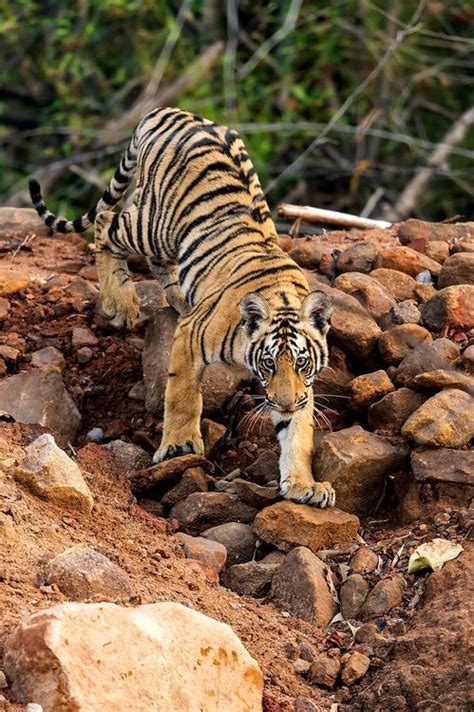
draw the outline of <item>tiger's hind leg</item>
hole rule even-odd
[[[178,323],[171,354],[165,396],[164,430],[160,447],[156,452],[153,459],[155,463],[189,453],[204,454],[204,446],[200,428],[200,420],[202,409],[201,380],[203,366],[201,361],[193,357],[190,337],[191,329]]]
[[[313,397],[311,391],[307,406],[300,411],[295,412],[291,418],[285,418],[274,412],[273,419],[281,448],[280,465],[280,491],[284,498],[300,503],[304,503],[322,508],[334,506],[335,502],[335,492],[330,482],[316,482],[313,477],[312,472],[313,438]]]
[[[172,264],[161,264],[152,258],[148,258],[147,260],[153,274],[165,291],[168,302],[180,316],[184,315],[189,311],[189,307],[180,288],[178,278],[178,270],[176,265]]]
[[[132,328],[138,317],[140,308],[140,303],[133,283],[130,278],[126,259],[128,251],[121,246],[123,242],[120,238],[120,228],[113,229],[114,222],[118,222],[118,216],[110,211],[103,211],[97,216],[95,222],[96,263],[99,276],[101,303],[104,315],[111,320],[111,324],[116,327],[126,326]]]

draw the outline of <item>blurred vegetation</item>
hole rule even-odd
[[[160,57],[157,96],[166,87],[172,87],[214,41],[224,42],[216,62],[176,96],[175,105],[240,129],[264,186],[272,186],[268,198],[272,209],[280,199],[360,213],[373,196],[372,216],[382,216],[384,207],[394,205],[404,187],[419,167],[426,165],[436,145],[465,110],[474,103],[474,42],[472,36],[474,8],[471,0],[427,0],[420,4],[414,0],[279,0],[257,3],[246,0],[95,0],[0,0],[0,203],[27,204],[26,177],[36,173],[41,177],[50,207],[72,217],[94,202],[114,169],[131,128],[120,124],[120,118],[138,104]],[[474,156],[473,126],[434,174],[427,190],[418,201],[416,215],[434,220],[459,215],[472,218],[474,187],[470,178]],[[378,67],[373,80],[353,99],[321,144],[298,159],[371,72]],[[419,16],[401,41],[396,40],[418,10]],[[176,44],[167,48],[169,60],[161,52],[175,31]],[[389,47],[396,46],[383,67],[379,66]]]

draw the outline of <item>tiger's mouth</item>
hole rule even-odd
[[[308,401],[307,396],[297,402],[288,406],[283,406],[277,403],[273,400],[266,396],[266,400],[268,405],[275,411],[279,414],[290,417],[300,410],[304,409]]]

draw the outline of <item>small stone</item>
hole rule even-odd
[[[132,594],[132,588],[128,577],[122,569],[105,556],[84,544],[79,544],[64,551],[49,562],[45,568],[45,580],[48,585],[55,584],[63,594],[67,596],[70,600],[79,601],[92,599],[100,597],[128,599]]]
[[[425,396],[410,389],[406,388],[402,388],[388,394],[383,398],[369,407],[368,414],[368,423],[374,432],[382,434],[400,433],[402,427],[410,415],[426,400]]]
[[[432,331],[440,331],[444,328],[449,326],[470,329],[474,327],[474,285],[463,284],[450,286],[443,289],[430,299],[425,302],[421,305],[421,314],[423,323]]]
[[[231,590],[240,595],[244,595],[256,597],[263,597],[268,593],[273,578],[276,572],[280,568],[278,564],[270,564],[254,561],[247,562],[230,566],[225,576],[224,582]]]
[[[19,350],[5,344],[0,344],[0,357],[8,362],[15,363],[19,358],[21,354]]]
[[[337,610],[337,604],[329,587],[327,577],[331,574],[321,560],[305,547],[297,547],[287,555],[282,565],[278,567],[273,577],[270,594],[271,598],[278,606],[287,611],[292,615],[303,619],[321,628],[325,628],[333,618]]]
[[[0,512],[0,541],[2,544],[6,542],[11,542],[15,541],[16,537],[16,533],[15,528],[12,517],[4,513]]]
[[[387,374],[384,370],[379,370],[374,372],[362,375],[355,378],[349,383],[349,390],[351,394],[351,403],[355,409],[364,409],[374,402],[396,389]]]
[[[324,435],[316,447],[313,463],[319,480],[331,482],[336,492],[336,502],[347,511],[362,516],[370,514],[379,501],[383,493],[386,477],[402,466],[406,459],[406,450],[400,445],[393,445],[387,439],[364,430],[359,425]]]
[[[424,252],[427,256],[442,264],[449,258],[449,245],[445,241],[437,240],[427,242]]]
[[[347,294],[355,297],[373,318],[377,321],[394,307],[396,303],[393,297],[386,290],[381,283],[370,276],[359,272],[348,272],[338,276],[333,283],[333,287],[339,289]]]
[[[398,270],[414,277],[424,270],[428,270],[435,276],[439,275],[442,266],[434,260],[408,247],[402,246],[396,246],[379,249],[375,263],[376,268],[385,268]]]
[[[19,423],[36,423],[59,433],[66,439],[72,441],[80,426],[81,416],[65,387],[59,372],[40,369],[34,369],[3,379],[0,385],[0,409],[12,416]]]
[[[465,252],[452,255],[444,263],[441,270],[438,281],[438,285],[440,289],[454,285],[470,285],[474,284],[474,253]]]
[[[462,355],[462,359],[463,365],[470,374],[474,376],[474,344],[464,350]]]
[[[192,533],[199,533],[211,526],[227,522],[238,521],[246,523],[252,522],[258,510],[238,500],[232,499],[224,493],[216,492],[198,492],[192,494],[174,506],[170,512],[170,516],[177,519],[185,529]]]
[[[252,482],[241,479],[237,479],[233,482],[232,491],[236,493],[241,500],[254,507],[261,508],[270,504],[280,499],[279,486],[262,486]]]
[[[212,567],[218,572],[222,569],[226,562],[227,553],[225,547],[219,543],[203,537],[193,537],[178,531],[174,538],[182,544],[186,558],[195,559],[200,561]]]
[[[341,587],[340,592],[340,600],[342,613],[345,619],[353,619],[357,617],[366,598],[369,591],[369,585],[365,580],[362,575],[358,573],[354,573],[348,577]]]
[[[94,353],[90,347],[85,346],[77,349],[77,360],[79,364],[84,364],[88,363],[93,359]]]
[[[225,435],[227,429],[225,425],[206,418],[201,421],[201,430],[204,443],[205,453],[206,457],[209,457],[210,455]]]
[[[104,439],[105,435],[103,429],[99,427],[93,427],[86,435],[87,440],[92,441],[90,442],[101,443]]]
[[[312,683],[318,685],[331,689],[333,688],[340,672],[341,666],[339,657],[333,656],[331,657],[325,653],[318,655],[312,664],[309,671],[309,678]]]
[[[2,297],[0,297],[0,321],[2,321],[6,319],[9,313],[10,307],[10,303],[6,298]]]
[[[275,549],[264,556],[261,560],[262,563],[269,563],[282,564],[286,556],[285,552]]]
[[[402,434],[412,439],[419,445],[433,445],[443,447],[462,447],[468,444],[474,436],[474,397],[469,394],[457,389],[445,389],[426,401],[409,417],[402,428]]]
[[[73,301],[80,304],[95,303],[99,293],[99,290],[90,282],[78,276],[71,281],[64,290],[67,295],[72,298]]]
[[[305,660],[301,658],[297,658],[293,663],[293,666],[294,670],[297,674],[304,675],[306,674],[311,666],[311,662]]]
[[[350,685],[356,682],[364,676],[368,670],[370,663],[370,658],[363,654],[355,650],[350,656],[346,663],[344,665],[342,671],[342,680],[346,685]]]
[[[350,541],[357,535],[359,521],[357,517],[335,508],[321,509],[288,501],[281,501],[264,509],[255,517],[254,530],[258,537],[284,551],[289,551],[293,546],[308,547],[312,552],[317,553],[319,549],[331,547],[339,543]]]
[[[198,492],[206,492],[208,488],[207,476],[203,468],[199,467],[187,469],[178,484],[170,490],[162,497],[161,502],[167,506],[172,507],[192,494]]]
[[[298,696],[294,701],[293,712],[321,712],[321,708],[314,702],[310,698],[302,696]]]
[[[84,347],[92,347],[98,345],[99,341],[97,337],[93,333],[90,329],[83,327],[73,327],[72,332],[72,346],[77,349]]]
[[[368,622],[370,623],[365,623],[358,627],[355,633],[355,641],[358,643],[363,643],[372,644],[375,640],[379,634],[379,630],[376,624]]]
[[[419,324],[421,317],[421,313],[415,301],[413,300],[407,300],[397,304],[386,314],[381,318],[380,323],[381,327],[385,330],[391,329],[395,326],[405,324]]]
[[[373,268],[378,250],[377,246],[372,243],[358,243],[346,249],[341,252],[337,259],[336,265],[338,273],[353,272],[359,272],[368,274]]]
[[[441,338],[431,342],[423,342],[406,355],[398,367],[396,377],[396,382],[399,386],[410,387],[414,386],[414,378],[419,374],[440,369],[450,370],[459,358],[459,347],[449,339]]]
[[[49,434],[45,433],[32,442],[25,450],[25,456],[14,472],[15,478],[27,486],[34,494],[59,506],[90,515],[93,506],[94,500],[77,464],[63,451],[57,446],[53,437]]]
[[[36,351],[32,353],[31,362],[32,366],[39,368],[55,368],[62,372],[66,365],[65,359],[60,350],[53,346],[48,346]]]
[[[257,539],[250,525],[238,522],[229,522],[211,528],[202,532],[202,536],[222,544],[227,549],[227,566],[231,566],[235,564],[244,563],[251,560],[254,555]],[[263,563],[274,563],[271,561],[263,561]]]
[[[152,456],[141,447],[133,443],[126,442],[120,439],[116,439],[111,441],[103,446],[112,453],[119,464],[126,470],[137,470],[148,467],[151,464]]]
[[[379,581],[372,589],[369,593],[362,608],[362,613],[365,618],[376,618],[382,616],[393,608],[401,604],[403,597],[404,584],[401,576],[397,575],[390,578],[386,578]]]
[[[0,296],[5,297],[15,293],[26,289],[30,284],[30,278],[28,274],[20,270],[13,270],[1,268],[0,271]]]
[[[410,323],[395,326],[381,334],[378,341],[379,349],[385,364],[390,365],[396,365],[400,363],[406,355],[419,346],[419,344],[432,341],[432,337],[429,331],[416,324]]]
[[[206,581],[211,584],[219,584],[219,575],[215,568],[199,560],[195,559],[184,559],[183,562],[184,566],[189,569],[195,574]]]
[[[8,687],[8,683],[4,672],[1,669],[0,672],[0,689],[5,689]]]
[[[427,372],[419,374],[414,378],[414,385],[420,389],[434,389],[453,388],[465,391],[467,393],[472,393],[474,390],[474,383],[472,377],[468,376],[461,372],[454,370],[437,369],[437,370]]]
[[[279,457],[273,450],[263,450],[258,456],[252,464],[245,468],[245,472],[250,478],[262,481],[269,482],[279,479]]]
[[[350,571],[354,574],[366,574],[371,573],[376,570],[379,564],[379,558],[376,553],[366,546],[362,546],[353,554],[349,562]]]
[[[128,608],[110,603],[83,604],[69,603],[38,612],[23,621],[5,643],[4,669],[12,685],[12,692],[22,704],[34,698],[48,710],[72,709],[99,712],[113,710],[161,710],[181,712],[185,710],[221,710],[225,712],[257,711],[262,709],[263,677],[257,663],[247,652],[237,636],[230,627],[187,606],[169,601]]]

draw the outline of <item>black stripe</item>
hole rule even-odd
[[[275,430],[277,435],[291,424],[291,420],[282,420],[275,425]]]

